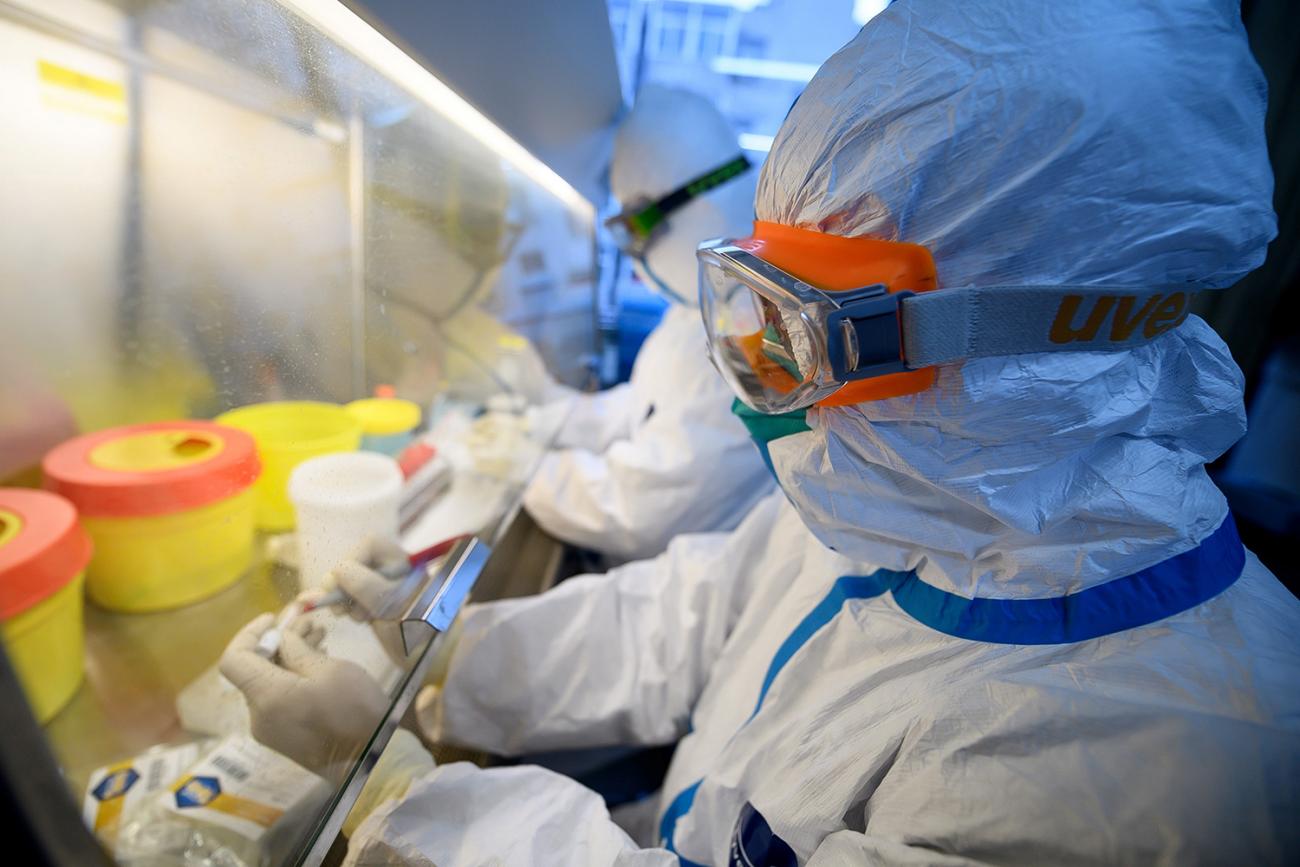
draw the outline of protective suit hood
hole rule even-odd
[[[788,116],[761,175],[756,197],[757,219],[847,236],[868,236],[926,244],[936,256],[940,285],[1093,284],[1211,288],[1229,285],[1261,262],[1275,227],[1263,130],[1264,84],[1248,48],[1234,2],[1097,3],[1080,6],[1023,3],[970,10],[960,4],[916,0],[891,6],[823,66]],[[964,595],[1042,597],[1071,592],[1139,569],[1195,545],[1223,521],[1227,505],[1202,468],[1243,432],[1242,378],[1223,343],[1201,320],[1195,317],[1145,347],[1121,353],[1063,353],[983,359],[941,369],[937,385],[922,394],[809,413],[810,430],[769,444],[775,473],[808,526],[825,544],[855,559],[893,569],[916,569],[927,582]]]
[[[733,129],[709,101],[692,92],[649,84],[640,90],[636,103],[617,133],[610,173],[611,191],[625,208],[641,200],[656,200],[686,183],[738,156],[741,152]],[[751,225],[757,172],[752,169],[693,200],[669,216],[667,230],[655,240],[645,256],[648,267],[676,297],[668,299],[692,306],[698,304],[696,248],[701,241],[716,237],[747,234]],[[639,263],[634,263],[641,280],[651,289],[660,289]]]

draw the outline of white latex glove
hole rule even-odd
[[[379,537],[369,537],[352,558],[342,563],[329,573],[329,579],[350,597],[349,614],[355,619],[366,621],[399,618],[416,588],[405,581],[411,570],[406,552],[396,541]],[[399,576],[391,579],[388,574]]]
[[[480,445],[487,447],[499,441],[509,444],[517,441],[528,428],[529,422],[528,417],[510,413],[488,411],[474,420],[467,439],[471,446]]]
[[[411,580],[411,569],[407,553],[395,541],[371,536],[361,547],[354,558],[343,563],[330,572],[329,579],[352,599],[347,611],[353,619],[367,622],[392,662],[400,667],[405,664],[407,654],[401,635],[400,619],[411,599],[423,582],[423,573]],[[393,579],[387,575],[400,575]]]
[[[567,419],[573,411],[574,397],[566,398],[538,406],[529,407],[524,416],[528,434],[533,441],[548,448],[557,438]]]
[[[469,452],[474,472],[504,480],[523,481],[523,475],[531,466],[538,448],[537,444],[530,440],[527,433],[528,421],[522,416],[504,413],[488,412],[476,419],[463,442]]]
[[[276,663],[259,655],[255,649],[262,634],[274,624],[274,615],[265,613],[249,623],[231,640],[219,663],[221,673],[243,692],[249,706],[252,735],[260,742],[314,771],[332,779],[345,771],[383,719],[388,707],[387,698],[377,683],[356,664],[328,657],[315,648],[323,634],[310,617],[300,618],[284,630]]]

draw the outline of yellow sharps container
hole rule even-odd
[[[0,488],[0,635],[36,718],[42,723],[52,718],[74,695],[83,678],[83,577],[92,549],[90,539],[78,522],[75,508],[65,499],[48,492],[24,489]]]
[[[217,417],[216,422],[248,432],[256,442],[263,472],[256,486],[258,526],[264,530],[279,532],[294,529],[295,513],[288,496],[288,478],[299,464],[313,457],[343,451],[356,451],[362,436],[361,424],[340,405],[310,401],[282,401],[250,405],[229,411]]]
[[[87,592],[92,601],[104,608],[127,612],[147,612],[177,607],[201,600],[233,584],[250,566],[254,544],[255,482],[261,471],[253,438],[243,431],[205,421],[171,421],[120,427],[76,438],[49,452],[43,463],[46,487],[73,502],[96,548],[87,573]]]

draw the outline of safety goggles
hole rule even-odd
[[[901,354],[897,314],[899,300],[912,292],[890,293],[883,283],[845,292],[826,293],[727,241],[713,241],[699,247],[701,304],[714,364],[740,398],[753,409],[766,413],[782,413],[811,406],[852,381],[907,370]]]
[[[642,259],[652,242],[669,228],[668,217],[691,201],[717,188],[746,171],[751,165],[746,156],[739,156],[693,179],[657,200],[646,199],[632,204],[620,213],[606,220],[605,225],[621,250],[634,258]]]
[[[933,367],[970,358],[1053,351],[1120,350],[1146,343],[1180,324],[1188,315],[1192,293],[1178,287],[1050,286],[994,286],[951,288],[933,291],[934,281],[916,291],[883,283],[830,291],[810,284],[745,249],[753,240],[719,240],[702,243],[696,252],[700,267],[700,302],[712,361],[743,403],[762,413],[783,413],[818,405],[842,405],[921,391],[933,382]],[[873,384],[891,378],[902,388],[873,389]],[[789,234],[802,231],[778,227]]]

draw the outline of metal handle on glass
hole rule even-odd
[[[408,608],[401,621],[401,632],[404,648],[408,654],[432,633],[447,631],[482,571],[491,553],[490,547],[476,538],[462,538],[443,560],[437,574],[428,581]]]

